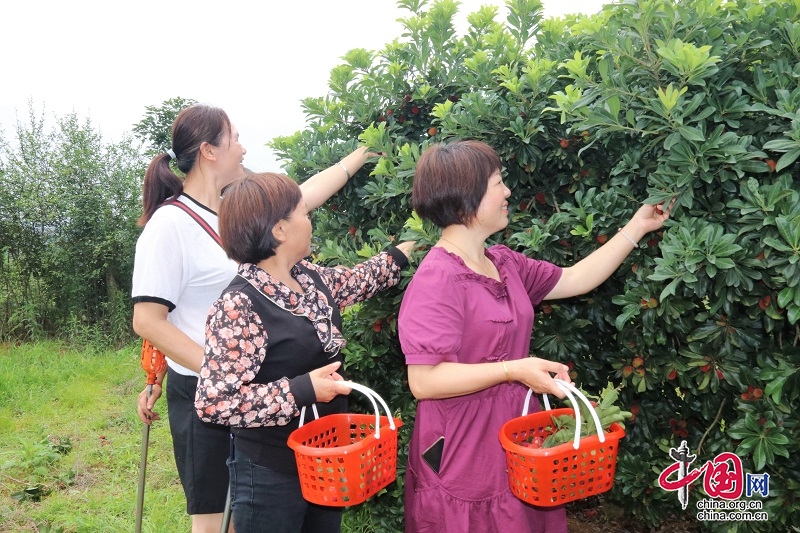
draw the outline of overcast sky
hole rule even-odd
[[[342,62],[340,57],[353,48],[380,50],[403,31],[396,19],[409,15],[392,0],[235,0],[228,2],[200,0],[139,0],[132,2],[85,0],[26,0],[5,2],[0,19],[0,50],[4,50],[0,78],[0,128],[6,141],[12,141],[17,120],[28,121],[28,101],[32,102],[37,116],[44,114],[47,124],[54,125],[54,118],[74,112],[82,119],[88,118],[107,142],[116,142],[143,117],[147,105],[157,105],[172,97],[190,98],[224,108],[240,132],[241,140],[248,151],[244,164],[255,170],[279,170],[279,164],[265,143],[276,136],[292,134],[305,126],[300,103],[303,98],[325,95],[330,70]],[[606,0],[544,0],[545,17],[598,12]],[[486,4],[500,6],[497,21],[504,21],[507,13],[504,0],[461,0],[457,22],[465,26],[466,15]]]

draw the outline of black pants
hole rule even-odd
[[[228,427],[202,422],[195,413],[194,405],[197,377],[180,375],[170,368],[168,372],[166,391],[168,415],[173,442],[174,455],[178,472],[184,491],[187,502],[187,513],[191,515],[223,513],[226,501],[229,481],[228,470],[226,463],[230,450],[230,432]]]

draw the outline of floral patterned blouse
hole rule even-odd
[[[296,317],[304,317],[312,323],[322,349],[333,357],[347,343],[331,319],[333,303],[340,308],[368,299],[379,291],[396,285],[400,279],[400,271],[407,263],[406,256],[395,247],[351,268],[325,267],[301,260],[303,267],[318,274],[333,298],[332,303],[310,276],[295,264],[291,273],[303,289],[303,294],[297,293],[254,264],[244,263],[239,266],[237,275],[256,291],[231,289],[237,280],[213,304],[207,321],[205,351],[196,393],[195,408],[198,416],[205,422],[248,428],[286,425],[299,415],[298,397],[300,389],[304,389],[304,398],[313,393],[308,374],[301,376],[286,376],[268,383],[254,383],[253,379],[268,359],[269,343],[268,327],[256,311],[250,294],[261,297]]]

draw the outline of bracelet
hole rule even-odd
[[[632,244],[634,248],[638,248],[639,247],[638,243],[631,238],[622,228],[619,228],[618,230],[620,234],[621,234]]]
[[[506,382],[510,383],[511,382],[511,378],[506,364],[506,361],[501,361],[506,377]]]
[[[337,163],[344,171],[346,175],[348,180],[350,180],[352,176],[351,175],[347,168],[344,166],[342,162],[337,162]]]

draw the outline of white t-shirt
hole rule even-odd
[[[132,302],[154,302],[164,304],[170,311],[166,319],[202,347],[205,342],[205,324],[210,307],[237,272],[237,263],[230,259],[210,235],[187,213],[177,206],[166,205],[157,209],[145,226],[137,242],[132,283]],[[216,213],[184,194],[178,199],[201,216],[214,230],[218,231],[218,218]],[[169,367],[183,375],[199,375],[167,358]]]

